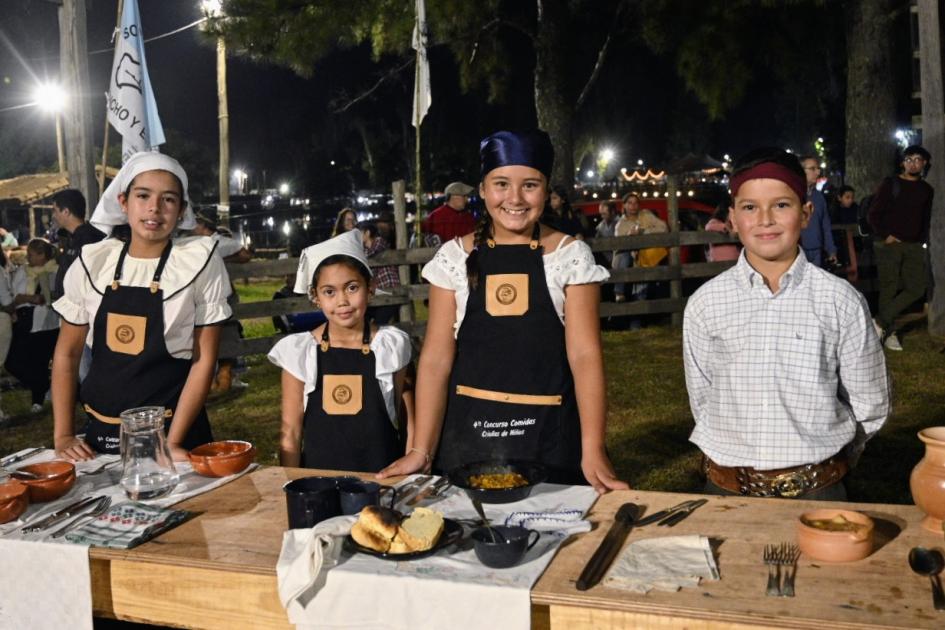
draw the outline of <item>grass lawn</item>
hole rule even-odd
[[[606,331],[603,336],[609,400],[608,447],[619,474],[633,486],[644,490],[697,491],[703,486],[698,474],[699,452],[687,439],[692,426],[683,373],[680,332],[665,326],[653,326],[637,331]],[[895,503],[911,503],[908,481],[910,472],[924,452],[915,432],[927,426],[945,425],[945,360],[940,342],[933,341],[924,330],[915,330],[903,338],[905,352],[886,352],[894,387],[894,412],[881,432],[871,442],[849,481],[850,500]],[[242,378],[251,386],[209,399],[208,408],[215,435],[219,439],[247,439],[257,444],[261,464],[277,464],[280,397],[280,374],[262,355],[247,358],[250,369]],[[20,390],[3,393],[3,409],[14,417],[0,429],[0,455],[31,445],[52,445],[51,413],[29,414],[29,393]],[[253,297],[240,292],[244,300],[269,299],[279,284],[252,284]],[[251,336],[273,334],[272,324],[267,320],[243,322]]]

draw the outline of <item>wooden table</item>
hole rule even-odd
[[[906,561],[908,549],[915,545],[942,546],[942,539],[919,529],[920,512],[913,506],[862,504],[854,506],[879,519],[883,546],[865,561],[832,566],[801,560],[797,577],[797,598],[765,598],[766,569],[760,560],[764,543],[793,540],[793,518],[812,503],[716,497],[672,530],[650,526],[631,532],[630,541],[655,535],[699,533],[720,541],[717,558],[722,580],[674,593],[627,594],[600,585],[582,594],[574,588],[575,578],[606,532],[617,506],[631,500],[654,511],[687,499],[689,495],[629,491],[606,495],[593,508],[590,518],[598,524],[594,531],[566,543],[533,590],[533,626],[543,628],[720,628],[773,627],[862,628],[866,627],[945,628],[945,613],[932,610],[928,579],[911,574]],[[177,505],[200,515],[148,543],[127,551],[93,548],[90,552],[95,615],[163,625],[205,628],[291,628],[277,596],[275,568],[287,522],[282,486],[286,481],[320,471],[264,467],[218,489]]]
[[[911,546],[942,547],[944,539],[920,528],[921,512],[914,506],[875,504],[844,504],[875,518],[878,550],[860,562],[831,565],[800,557],[796,579],[796,598],[765,597],[767,569],[761,561],[764,544],[795,540],[794,524],[799,513],[828,503],[734,497],[709,497],[709,502],[672,529],[650,525],[631,532],[628,543],[654,536],[700,534],[712,538],[722,579],[672,593],[650,591],[647,595],[632,594],[599,585],[583,593],[573,587],[577,576],[602,539],[620,505],[628,501],[647,506],[648,514],[699,495],[628,491],[605,495],[593,507],[589,518],[599,525],[589,534],[573,539],[558,551],[558,555],[532,590],[532,603],[549,607],[551,630],[635,628],[739,629],[757,627],[836,629],[841,628],[945,628],[945,611],[933,610],[929,579],[913,574],[906,559]]]

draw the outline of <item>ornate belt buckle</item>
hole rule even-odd
[[[798,471],[779,474],[771,480],[772,488],[778,496],[790,498],[796,497],[800,495],[808,489],[809,483],[804,474]]]

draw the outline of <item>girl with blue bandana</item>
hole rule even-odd
[[[481,172],[480,195],[487,209],[474,232],[443,244],[421,275],[431,283],[428,325],[418,368],[416,426],[405,455],[380,473],[381,478],[432,468],[444,473],[458,466],[482,460],[513,459],[540,461],[549,469],[549,482],[591,484],[600,492],[628,487],[616,476],[605,450],[606,393],[599,328],[599,284],[609,273],[595,264],[589,246],[539,222],[549,195],[549,180],[554,154],[546,133],[537,130],[523,133],[497,132],[480,143]]]

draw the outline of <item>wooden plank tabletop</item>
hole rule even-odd
[[[627,500],[646,507],[648,514],[699,495],[628,491],[607,494],[593,506],[590,516],[596,529],[565,544],[532,591],[533,625],[560,628],[674,627],[707,628],[787,627],[792,628],[945,628],[945,613],[933,611],[928,579],[913,574],[907,564],[907,553],[912,546],[943,547],[943,539],[919,527],[921,514],[914,505],[846,504],[876,518],[879,548],[863,562],[833,565],[800,558],[795,598],[765,598],[767,570],[761,561],[764,544],[795,540],[794,521],[801,512],[823,503],[734,497],[715,497],[672,530],[651,525],[633,531],[627,542],[658,535],[703,534],[713,539],[722,580],[671,593],[631,594],[599,585],[583,593],[574,588],[576,578],[606,532],[618,507]],[[131,550],[90,549],[95,614],[147,622],[208,628],[290,628],[277,596],[275,570],[287,519],[282,485],[293,478],[338,472],[263,467],[216,490],[176,505],[199,515],[154,540]]]
[[[920,528],[921,512],[914,506],[875,504],[844,504],[871,516],[876,522],[877,548],[872,555],[861,561],[843,564],[823,563],[800,557],[794,598],[765,597],[768,570],[761,560],[765,543],[795,542],[795,521],[802,512],[827,503],[735,497],[709,497],[709,502],[672,529],[650,525],[632,531],[626,543],[656,536],[695,534],[707,535],[713,542],[722,579],[672,593],[652,591],[644,596],[599,585],[585,592],[576,591],[575,580],[607,531],[620,504],[634,501],[650,513],[700,495],[629,491],[605,494],[589,513],[596,529],[569,541],[561,550],[532,591],[532,603],[551,606],[551,628],[610,627],[656,625],[655,619],[667,616],[687,621],[679,626],[725,628],[760,626],[794,628],[945,628],[945,612],[933,610],[929,579],[912,574],[906,557],[912,546],[942,547],[945,539]]]

